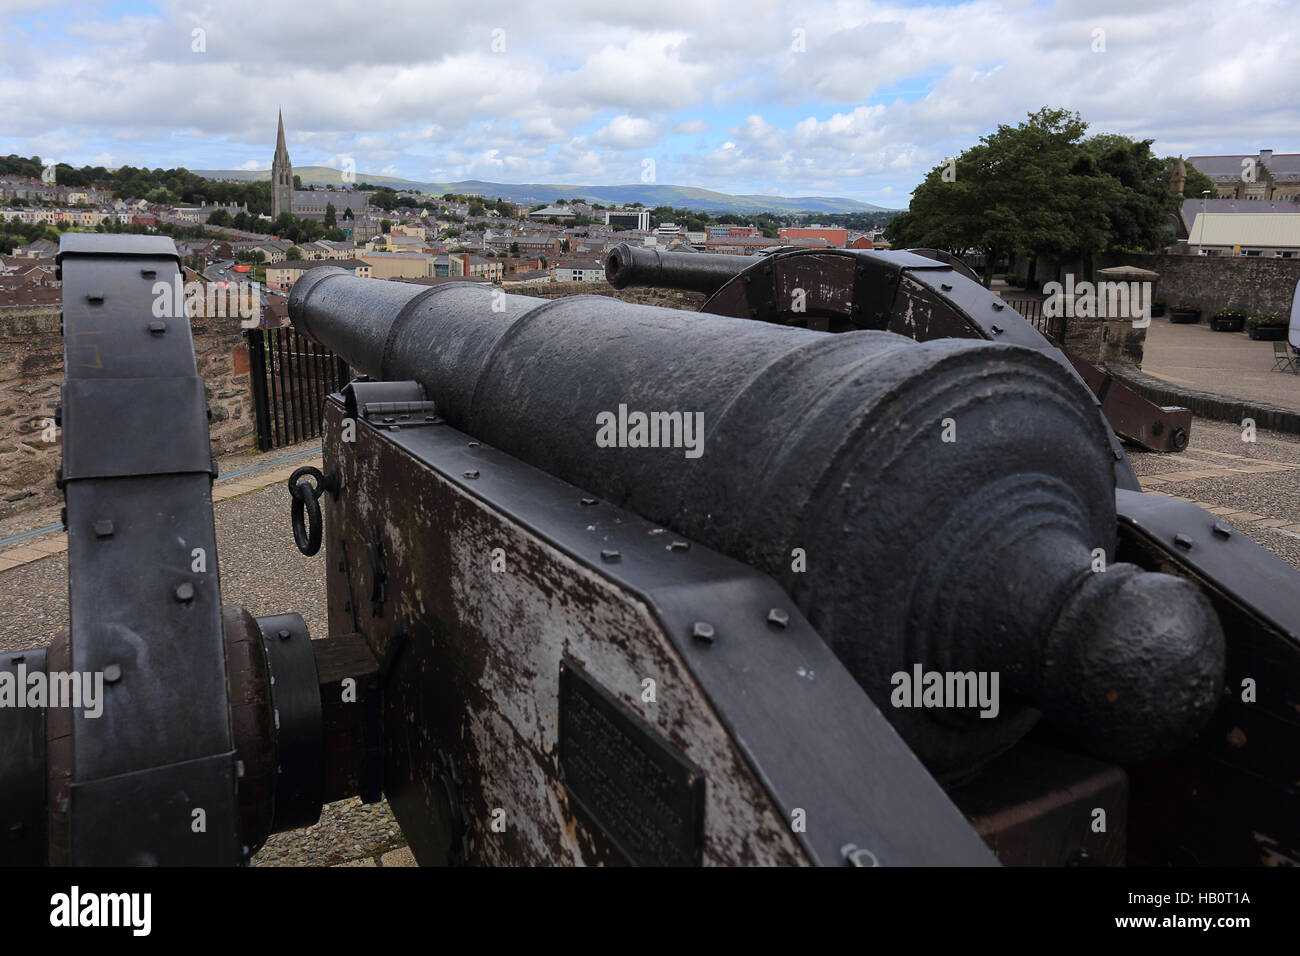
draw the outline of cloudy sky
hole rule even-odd
[[[766,0],[552,0],[543,4],[378,0],[62,3],[37,0],[0,0],[0,151],[81,164],[268,169],[273,151],[277,108],[283,108],[293,164],[343,166],[421,181],[487,180],[597,184],[655,181],[738,193],[845,196],[900,209],[927,170],[995,128],[1047,104],[1079,111],[1095,131],[1154,138],[1159,154],[1300,152],[1300,21],[1295,0],[1105,0],[930,2],[770,2]]]

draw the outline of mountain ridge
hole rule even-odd
[[[625,184],[608,186],[529,183],[515,184],[476,180],[442,183],[412,181],[388,176],[356,173],[357,181],[396,189],[441,195],[448,192],[479,195],[493,199],[500,197],[512,202],[530,204],[577,199],[609,205],[640,202],[647,207],[665,206],[711,212],[757,213],[766,211],[785,213],[821,212],[825,213],[894,212],[898,210],[847,198],[819,196],[786,197],[746,194],[736,195],[690,186],[648,184]],[[305,185],[343,185],[341,170],[320,166],[306,166],[293,169]],[[191,170],[196,174],[208,178],[253,182],[269,180],[270,170]]]

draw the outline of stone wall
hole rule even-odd
[[[1300,259],[1283,259],[1256,257],[1207,257],[1187,255],[1129,255],[1094,256],[1095,268],[1127,264],[1159,273],[1159,294],[1170,306],[1185,303],[1200,306],[1206,316],[1223,307],[1240,308],[1251,314],[1267,311],[1289,312],[1300,275]]]
[[[1232,307],[1240,308],[1251,314],[1267,311],[1289,312],[1300,275],[1300,259],[1159,254],[1099,254],[1092,257],[1093,274],[1103,268],[1115,266],[1134,266],[1155,272],[1159,275],[1157,294],[1170,305],[1186,303],[1199,306],[1207,316],[1219,308]],[[1040,257],[1035,268],[1035,278],[1041,283],[1054,279],[1063,282],[1066,272],[1073,272],[1077,282],[1084,277],[1084,263],[1080,261],[1059,263]],[[1027,273],[1027,260],[1018,256],[1014,272],[1023,279]]]
[[[58,503],[59,495],[52,482],[61,457],[61,431],[52,427],[63,377],[62,339],[57,305],[0,310],[0,520],[25,509]],[[204,378],[212,414],[210,437],[213,457],[254,447],[255,437],[249,383],[247,346],[236,319],[191,319],[199,374]]]

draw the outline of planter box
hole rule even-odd
[[[1211,329],[1215,331],[1232,332],[1238,332],[1242,331],[1245,321],[1245,316],[1240,317],[1226,318],[1213,318],[1211,321]]]
[[[1201,310],[1183,310],[1171,309],[1169,313],[1169,318],[1172,323],[1190,324],[1199,322],[1201,314]]]
[[[1252,340],[1272,341],[1284,340],[1287,335],[1287,326],[1283,325],[1277,325],[1275,326],[1258,326],[1250,329],[1249,335]]]

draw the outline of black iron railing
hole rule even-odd
[[[1059,346],[1064,343],[1065,330],[1065,317],[1061,315],[1045,315],[1044,299],[1036,298],[1005,298],[1006,303],[1037,329],[1055,345]]]
[[[332,353],[288,326],[247,330],[250,361],[250,378],[259,449],[265,451],[317,437],[320,433],[321,403],[327,395],[342,388],[350,378],[348,365]]]

